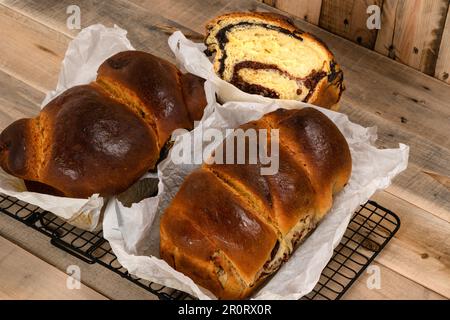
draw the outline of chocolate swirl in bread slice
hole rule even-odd
[[[279,130],[279,171],[272,175],[261,175],[262,163],[249,164],[247,148],[245,164],[205,164],[187,177],[173,200],[162,216],[160,227],[160,256],[173,267],[223,299],[239,299],[248,297],[291,256],[295,249],[316,226],[331,208],[334,194],[340,191],[348,181],[351,171],[351,157],[347,142],[335,125],[323,114],[311,107],[300,110],[289,110],[281,109],[239,127],[244,130],[249,129]],[[222,145],[221,150],[227,150],[226,145]],[[233,140],[224,140],[226,144]]]
[[[333,55],[324,43],[313,36],[298,29],[287,19],[281,16],[267,13],[230,13],[215,18],[206,25],[207,35],[205,42],[209,54],[215,53],[214,64],[214,69],[220,77],[246,92],[261,95],[272,98],[298,100],[333,109],[337,109],[339,100],[343,90],[343,74]]]

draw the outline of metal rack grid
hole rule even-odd
[[[332,258],[324,270],[318,283],[312,292],[302,298],[306,300],[314,299],[331,300],[340,299],[353,283],[381,251],[398,230],[400,226],[400,221],[397,215],[374,202],[369,201],[357,210],[350,223],[341,242],[336,248]],[[8,196],[0,195],[0,211],[38,231],[48,236],[53,245],[75,256],[85,262],[91,264],[97,263],[118,274],[155,295],[160,299],[191,299],[188,294],[138,278],[128,273],[118,262],[108,243],[102,236],[102,231],[90,232],[82,230],[71,225],[49,212],[32,205]]]

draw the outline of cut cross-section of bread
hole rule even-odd
[[[207,36],[205,42],[207,46],[207,53],[211,54],[215,52],[214,69],[219,76],[244,91],[253,94],[257,94],[272,98],[296,100],[307,102],[320,106],[332,109],[337,109],[343,89],[343,74],[333,55],[324,43],[312,35],[299,30],[286,17],[265,13],[230,13],[215,18],[206,25]]]

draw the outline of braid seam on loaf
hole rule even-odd
[[[109,96],[109,97],[133,111],[137,116],[142,118],[149,126],[155,135],[158,149],[163,148],[159,144],[159,135],[156,124],[154,115],[146,110],[143,106],[144,105],[140,99],[134,94],[129,90],[116,81],[108,80],[101,78],[92,83],[101,87]]]

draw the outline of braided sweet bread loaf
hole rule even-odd
[[[201,119],[206,102],[203,86],[204,80],[189,74],[183,74],[172,64],[148,53],[136,51],[127,51],[116,54],[108,59],[99,67],[96,81],[88,85],[82,85],[69,89],[48,103],[36,118],[18,120],[5,129],[0,136],[0,165],[7,173],[24,179],[28,190],[38,192],[69,197],[84,198],[96,193],[106,196],[117,194],[127,189],[148,170],[154,169],[166,142],[175,128],[192,129],[194,120]]]
[[[241,129],[279,129],[279,171],[273,175],[260,175],[261,163],[251,164],[206,164],[189,175],[161,218],[160,229],[160,255],[167,263],[222,299],[237,299],[246,298],[292,254],[295,248],[316,226],[332,206],[333,195],[343,189],[349,179],[351,171],[351,157],[347,142],[335,125],[323,113],[311,108],[291,110],[280,109],[266,115],[260,119],[243,125]]]
[[[233,84],[240,89],[248,93],[257,94],[272,98],[297,100],[336,110],[343,90],[343,74],[333,55],[324,43],[315,37],[296,28],[292,22],[283,16],[269,13],[259,13],[242,12],[226,14],[215,18],[206,24],[207,35],[205,41],[209,54],[215,53],[214,62],[214,68],[219,77]]]

